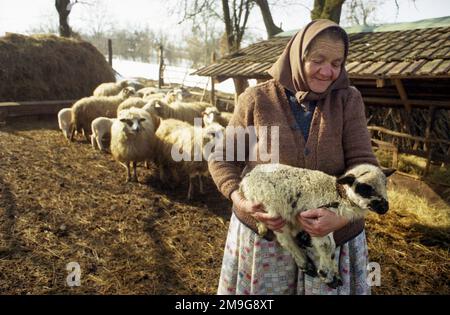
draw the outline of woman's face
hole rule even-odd
[[[328,88],[338,77],[341,71],[343,60],[344,62],[345,47],[343,41],[336,41],[325,37],[321,38],[315,39],[310,48],[305,59],[305,69],[306,80],[310,90],[316,93],[324,93]]]

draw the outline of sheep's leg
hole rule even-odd
[[[199,188],[200,194],[204,194],[203,184],[202,175],[200,174],[198,175],[199,181]]]
[[[91,147],[92,145],[93,149],[97,149],[97,144],[96,139],[93,133],[91,136]]]
[[[315,264],[318,266],[318,273],[320,277],[328,286],[332,288],[336,288],[342,285],[342,281],[339,273],[337,261],[336,263],[334,259],[335,257],[335,250],[336,248],[332,232],[330,234],[324,237],[311,237],[311,244],[314,251],[315,260],[319,262]]]
[[[84,128],[83,127],[82,132],[87,142],[89,143],[90,141],[88,133],[86,132]]]
[[[131,181],[131,177],[130,168],[129,162],[122,163],[122,162],[120,163],[126,168],[127,174],[126,182],[124,183],[127,183]]]
[[[73,127],[71,131],[70,139],[68,139],[72,142],[74,139],[75,133],[76,131],[74,127]]]
[[[194,175],[189,175],[189,185],[187,199],[190,200],[192,199],[193,195],[194,186],[193,183],[193,176],[196,176]]]
[[[137,173],[137,162],[135,161],[132,162],[133,172],[133,176],[132,181],[134,182],[138,182]]]
[[[102,141],[104,134],[102,133],[97,133],[96,141],[99,149],[102,151],[105,151],[105,147],[104,149]]]

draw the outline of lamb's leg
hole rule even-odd
[[[98,133],[96,139],[96,140],[98,147],[101,151],[105,151],[105,147],[104,149],[102,141],[104,134],[102,133]]]
[[[82,132],[87,142],[89,143],[90,141],[88,133],[86,132],[84,128],[83,127]]]
[[[299,248],[295,242],[293,237],[290,232],[286,226],[282,228],[282,232],[274,232],[280,245],[290,252],[296,263],[299,268],[306,273],[309,269],[308,262],[307,258],[304,252]]]
[[[96,139],[94,135],[94,132],[91,136],[91,145],[95,151],[96,148],[97,150],[97,144]]]
[[[133,172],[133,176],[132,181],[134,182],[138,182],[137,173],[137,162],[135,161],[132,162]]]
[[[127,183],[131,181],[131,176],[129,162],[124,162],[126,163],[121,163],[126,169],[127,173],[127,177],[125,183]]]
[[[315,257],[315,262],[318,267],[318,273],[320,277],[328,286],[332,288],[336,288],[342,285],[342,281],[339,273],[338,266],[334,259],[335,251],[336,248],[332,232],[328,235],[323,237],[311,237],[311,244],[314,252],[313,254]]]
[[[75,133],[76,131],[74,127],[72,127],[70,138],[69,140],[72,142],[74,139]]]

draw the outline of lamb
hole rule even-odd
[[[91,126],[92,133],[91,138],[91,144],[94,149],[98,148],[102,151],[106,151],[106,147],[105,149],[103,145],[102,142],[103,137],[107,135],[110,135],[111,131],[111,127],[113,123],[116,119],[115,118],[99,117],[92,121]]]
[[[113,123],[111,129],[111,143],[110,148],[114,159],[124,166],[127,172],[126,182],[138,182],[137,174],[136,170],[137,162],[146,160],[152,157],[155,151],[155,133],[160,123],[160,119],[154,115],[150,114],[142,109],[138,108],[130,108],[120,112],[118,117]],[[130,164],[133,169],[133,177],[130,173]]]
[[[218,124],[214,123],[206,128],[202,128],[197,126],[192,126],[188,123],[173,119],[162,120],[162,122],[156,133],[157,139],[155,149],[154,162],[159,167],[160,175],[160,180],[164,183],[178,184],[180,179],[179,175],[189,176],[189,185],[187,199],[192,200],[194,191],[193,179],[198,175],[200,193],[204,194],[203,187],[202,176],[209,175],[207,161],[214,147],[216,137],[219,138],[224,133],[224,128]]]
[[[71,131],[72,108],[62,108],[58,113],[58,119],[59,129],[62,130],[64,137],[68,139]]]
[[[230,119],[231,121],[232,114],[227,112],[221,112],[216,108],[218,107],[209,107],[202,113],[204,126],[207,126],[213,122],[217,122],[218,123],[224,127],[228,126]]]
[[[141,108],[148,103],[141,98],[139,97],[130,97],[122,102],[118,107],[117,110],[117,116],[119,115],[120,111],[134,107],[139,108]]]
[[[212,105],[204,102],[192,102],[190,103],[177,101],[169,105],[165,102],[157,99],[152,101],[145,105],[143,109],[156,114],[160,117],[164,119],[172,118],[173,119],[177,119],[188,123],[192,125],[194,124],[194,118],[201,118],[203,112]]]
[[[117,108],[121,102],[133,95],[135,93],[133,88],[125,87],[117,96],[103,96],[99,97],[95,96],[86,97],[79,100],[72,106],[72,114],[71,125],[72,131],[70,139],[72,142],[75,131],[79,132],[83,131],[87,140],[90,141],[87,135],[91,133],[91,123],[95,118],[100,117],[115,118],[116,116]]]
[[[324,237],[311,237],[303,231],[296,218],[299,213],[309,209],[324,207],[351,220],[362,217],[370,210],[380,214],[387,213],[388,205],[386,190],[386,177],[391,175],[395,170],[382,170],[375,166],[367,164],[361,164],[349,170],[342,176],[338,178],[326,174],[320,171],[305,169],[279,164],[261,164],[245,175],[238,189],[245,198],[254,202],[261,202],[268,213],[274,216],[280,215],[287,222],[280,232],[274,232],[279,243],[290,252],[299,268],[309,275],[318,275],[330,287],[335,288],[342,284],[338,269],[338,264],[334,260],[336,246],[333,238],[332,233]],[[264,235],[268,229],[261,223],[257,225],[259,234]],[[297,245],[295,240],[296,236],[303,240],[303,244]]]
[[[117,110],[117,114],[122,110],[133,107],[142,108],[147,104],[149,100],[160,99],[164,102],[168,104],[169,104],[181,98],[181,94],[171,91],[164,95],[163,93],[153,94],[149,95],[147,98],[143,99],[139,97],[131,97],[122,102],[119,106]]]
[[[123,80],[118,82],[113,82],[103,83],[98,86],[93,92],[93,96],[114,96],[120,93],[122,89],[129,86],[129,84],[127,80]]]

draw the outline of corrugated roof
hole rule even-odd
[[[421,77],[450,77],[450,26],[442,27],[417,29],[404,31],[372,32],[355,33],[349,34],[350,42],[350,49],[346,68],[351,78],[379,78],[404,77],[408,78]],[[216,63],[200,69],[194,74],[206,76],[261,78],[268,77],[267,71],[282,52],[291,37],[274,37],[274,38],[250,45],[235,54],[223,58]]]

